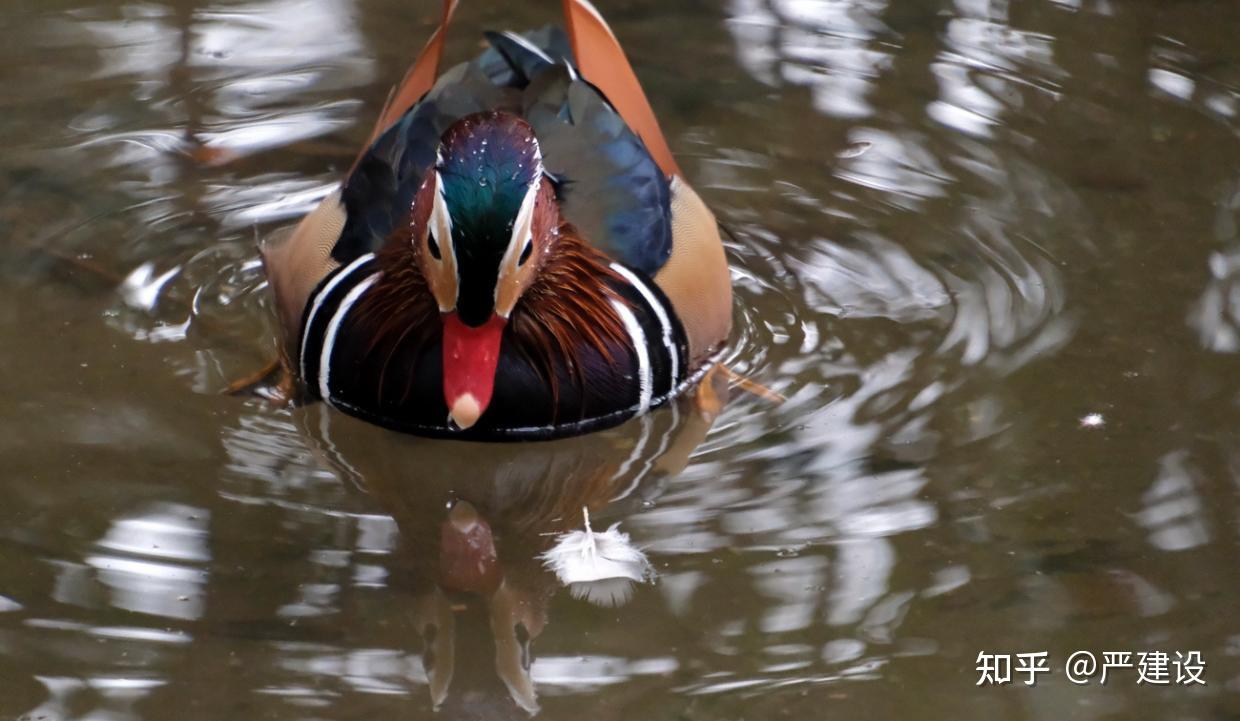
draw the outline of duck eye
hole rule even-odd
[[[527,240],[518,260],[518,265],[524,265],[529,259],[532,253],[532,240]]]
[[[440,261],[442,259],[440,247],[434,237],[433,232],[428,232],[427,237],[427,243],[429,251],[433,258]]]

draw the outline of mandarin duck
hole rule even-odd
[[[569,436],[609,427],[662,405],[700,380],[728,336],[731,324],[731,280],[716,218],[681,174],[634,72],[610,28],[588,0],[562,0],[565,28],[550,27],[527,34],[486,33],[489,48],[475,59],[441,72],[439,67],[456,0],[445,0],[440,24],[384,109],[369,142],[340,186],[284,238],[265,245],[261,252],[285,340],[284,365],[299,381],[303,396],[375,424],[415,435],[482,440],[538,440]]]

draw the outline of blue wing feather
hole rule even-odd
[[[511,34],[487,34],[492,46],[471,63],[460,65],[443,74],[425,97],[370,147],[345,183],[342,194],[347,213],[345,227],[332,255],[342,263],[381,246],[405,215],[427,169],[434,163],[436,149],[443,132],[457,119],[482,110],[505,109],[522,113],[535,129],[548,171],[561,183],[561,201],[565,216],[588,242],[622,263],[653,276],[671,255],[670,191],[668,181],[642,142],[600,92],[574,72],[568,41],[562,30],[550,27],[517,38]]]

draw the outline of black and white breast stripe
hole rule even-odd
[[[302,379],[310,395],[331,403],[331,364],[337,336],[347,315],[363,294],[382,277],[373,253],[363,255],[329,274],[312,293],[303,321],[299,349],[299,363]]]
[[[686,335],[666,296],[645,275],[621,264],[612,264],[611,288],[618,296],[611,305],[622,324],[629,353],[607,363],[597,353],[581,365],[586,383],[572,396],[560,394],[561,407],[556,406],[546,385],[525,365],[519,350],[503,348],[492,406],[475,427],[463,433],[447,425],[439,368],[440,345],[402,348],[396,364],[412,374],[401,380],[407,394],[385,394],[377,385],[384,364],[358,350],[359,332],[357,310],[368,292],[383,276],[373,253],[358,257],[325,277],[311,295],[304,314],[297,360],[308,397],[324,400],[333,407],[387,427],[423,435],[504,439],[550,438],[611,426],[660,406],[696,380],[701,371],[690,368]]]
[[[685,379],[688,368],[688,350],[686,336],[667,299],[660,289],[639,273],[619,263],[612,263],[610,268],[628,282],[616,288],[629,304],[614,302],[613,306],[628,332],[637,360],[638,403],[633,410],[635,415],[640,415],[670,398]]]

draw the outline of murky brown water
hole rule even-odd
[[[7,0],[0,11],[0,648],[0,719],[524,718],[496,670],[515,649],[504,619],[525,623],[541,719],[1240,719],[1240,26],[1240,2],[1200,0],[756,0],[599,2],[632,54],[687,174],[732,231],[737,328],[728,363],[789,397],[780,408],[737,391],[709,432],[683,407],[590,439],[500,448],[403,439],[314,407],[290,412],[218,392],[273,353],[254,238],[286,224],[329,190],[427,30],[435,3],[404,0],[301,0],[97,2]],[[618,521],[650,555],[660,576],[617,609],[578,601],[532,559],[586,504],[602,526]],[[508,606],[435,591],[439,526],[450,498],[469,499],[493,525]],[[1106,685],[1069,683],[1063,665],[1073,651],[1200,651],[1207,685],[1138,685],[1136,669],[1115,669]],[[1051,670],[1036,685],[976,686],[978,652],[1048,652]],[[557,3],[467,3],[455,37],[475,39],[480,28],[542,25]],[[437,715],[423,656],[427,618],[450,617],[454,674]],[[222,167],[201,167],[184,154],[187,136],[244,156]]]

